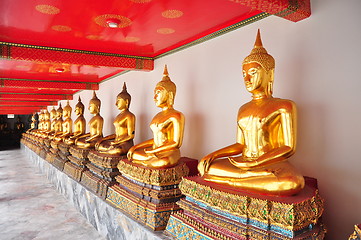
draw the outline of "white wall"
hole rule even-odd
[[[127,83],[129,93],[133,96],[130,110],[137,116],[135,144],[152,137],[148,124],[158,110],[153,101],[153,90],[157,82],[161,80],[164,64],[168,64],[171,79],[177,84],[177,94],[174,107],[186,115],[185,139],[182,148],[182,155],[198,159],[212,151],[235,142],[237,110],[240,106],[251,99],[243,84],[241,73],[241,65],[244,58],[252,49],[257,29],[260,27],[264,46],[276,60],[274,97],[293,99],[298,106],[299,120],[298,150],[291,160],[304,174],[318,179],[320,192],[327,202],[324,220],[328,228],[328,239],[346,239],[353,231],[353,225],[361,222],[361,192],[358,184],[361,184],[360,142],[361,107],[360,80],[361,60],[361,13],[361,1],[357,0],[342,1],[336,0],[320,1],[316,0],[312,2],[312,14],[310,18],[296,23],[272,16],[212,40],[155,61],[155,70],[151,72],[131,72],[102,83],[98,95],[102,102],[101,115],[105,118],[104,135],[113,133],[112,121],[118,113],[115,104],[116,95],[121,91],[123,82]],[[92,91],[82,91],[80,94],[86,107],[92,95]],[[70,104],[76,105],[78,94]],[[86,111],[85,115],[88,121],[91,115]]]

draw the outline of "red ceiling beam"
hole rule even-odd
[[[33,100],[50,101],[68,100],[72,100],[73,98],[73,96],[68,94],[56,94],[58,95],[52,94],[26,94],[6,93],[0,93],[0,99],[4,99],[23,100],[30,100],[35,101]]]
[[[65,81],[49,80],[45,80],[23,79],[18,79],[0,78],[0,87],[5,87],[22,88],[24,87],[29,88],[40,89],[38,88],[45,89],[59,89],[80,90],[99,90],[99,85],[98,83],[74,81]]]
[[[16,111],[18,110],[14,111],[4,111],[0,110],[0,115],[14,114],[19,115],[29,115],[34,113],[34,111],[26,111],[22,110]]]
[[[149,71],[154,69],[154,60],[151,58],[130,56],[118,54],[105,53],[68,49],[47,47],[30,45],[12,43],[4,42],[0,42],[0,58],[30,61],[50,63],[87,65],[94,66],[116,67],[128,70],[147,70]]]
[[[4,113],[5,114],[17,114],[21,113],[26,114],[35,112],[39,112],[42,108],[38,107],[32,107],[16,106],[12,106],[4,107],[0,106],[0,112]]]
[[[77,91],[75,90],[71,90],[65,89],[66,90],[60,89],[41,89],[23,88],[13,88],[5,87],[1,88],[0,86],[0,94],[2,93],[6,93],[25,94],[55,94],[55,95],[59,94],[64,95],[64,94],[71,95],[75,94]]]
[[[20,101],[4,100],[0,100],[0,107],[3,106],[34,106],[41,107],[54,106],[58,104],[58,102],[56,101]]]

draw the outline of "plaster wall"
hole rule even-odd
[[[326,209],[324,219],[328,229],[327,239],[346,239],[353,231],[353,225],[361,223],[361,193],[359,184],[361,184],[360,141],[361,130],[359,125],[361,121],[361,81],[359,75],[361,67],[361,33],[360,29],[361,19],[361,1],[357,0],[340,1],[336,0],[312,0],[312,13],[311,17],[298,23],[294,23],[278,17],[272,16],[204,43],[156,60],[154,72],[129,72],[102,83],[97,94],[102,103],[101,114],[104,118],[104,135],[112,134],[114,130],[112,122],[118,112],[115,106],[116,95],[122,90],[123,81],[127,83],[128,91],[132,96],[132,100],[130,110],[137,116],[135,144],[153,137],[148,125],[152,118],[159,110],[153,102],[153,90],[157,82],[162,79],[163,67],[167,63],[171,79],[177,84],[177,94],[175,100],[175,108],[185,114],[186,120],[185,136],[182,148],[182,155],[198,159],[215,150],[235,142],[236,134],[236,119],[238,108],[252,98],[244,87],[241,68],[244,57],[249,54],[253,46],[257,29],[261,29],[263,44],[276,61],[274,96],[294,100],[298,107],[298,150],[290,160],[304,175],[318,178],[320,192],[326,201]],[[92,91],[83,91],[75,96],[71,104],[74,108],[79,94],[87,107],[92,95]],[[86,111],[85,116],[88,122],[92,116]]]

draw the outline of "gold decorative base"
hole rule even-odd
[[[71,146],[69,149],[70,154],[74,157],[79,158],[77,159],[82,159],[87,160],[88,158],[88,156],[89,152],[93,149],[86,149],[78,148],[74,146]]]
[[[196,239],[209,240],[264,240],[268,239],[277,240],[309,240],[313,239],[318,240],[324,239],[326,230],[323,224],[316,225],[309,231],[301,234],[295,238],[289,237],[269,231],[267,231],[248,225],[238,224],[233,226],[233,232],[225,231],[219,223],[217,225],[207,224],[206,220],[199,218],[191,217],[183,213],[183,211],[179,211],[172,214],[169,220],[165,233],[168,235],[180,240]],[[238,231],[235,235],[235,228]]]
[[[57,157],[55,157],[53,163],[52,163],[58,170],[63,171],[65,163],[69,161],[68,159],[64,159],[59,156]]]
[[[63,155],[67,156],[70,155],[69,148],[70,150],[70,145],[67,144],[63,142],[59,143],[58,145],[59,153],[60,151]]]
[[[104,154],[94,151],[90,151],[88,155],[88,158],[90,162],[99,167],[106,168],[117,168],[117,166],[120,160],[125,159],[126,159],[126,156],[124,155],[117,156],[115,155]]]
[[[109,187],[106,200],[114,205],[118,208],[128,213],[135,219],[155,230],[164,230],[171,213],[180,210],[179,206],[176,203],[182,196],[177,186],[183,177],[188,175],[189,171],[189,166],[196,167],[197,160],[182,157],[178,164],[172,168],[160,169],[152,169],[132,163],[126,159],[119,161],[118,168],[121,175],[116,177],[119,184]]]
[[[122,159],[124,160],[119,161],[118,168],[122,175],[140,182],[157,186],[162,186],[166,185],[179,184],[183,177],[188,176],[189,170],[186,163],[190,159],[185,158],[181,158],[178,164],[172,168],[160,169],[151,169],[131,162],[127,159]]]
[[[69,161],[67,162],[65,162],[63,172],[65,173],[76,181],[79,182],[80,182],[83,172],[87,170],[86,169],[84,166],[82,167],[75,164]]]
[[[186,221],[193,226],[193,221],[200,222],[196,224],[202,233],[202,228],[209,227],[217,233],[228,232],[226,235],[232,237],[229,239],[237,239],[241,236],[246,236],[251,237],[251,235],[268,237],[272,235],[281,236],[285,238],[270,238],[273,239],[293,239],[310,233],[314,231],[318,231],[319,236],[324,236],[326,230],[323,226],[321,218],[324,208],[324,201],[320,196],[317,187],[317,180],[305,176],[306,186],[298,195],[281,197],[262,195],[244,191],[225,185],[205,181],[200,176],[187,177],[183,179],[179,186],[180,190],[187,197],[178,202],[179,206],[183,209],[185,217],[181,214],[176,215],[174,221],[177,222],[182,221],[187,225]],[[174,226],[169,226],[166,231],[174,232]],[[183,226],[188,229],[191,226]],[[254,239],[261,239],[259,236]]]
[[[120,187],[116,185],[108,188],[108,192],[106,200],[107,201],[116,207],[127,213],[136,220],[151,228],[153,231],[164,230],[167,224],[169,218],[172,213],[180,209],[175,202],[171,203],[163,204],[154,204],[142,199],[136,197]]]
[[[161,189],[154,189],[154,186],[132,181],[120,175],[116,177],[116,180],[119,184],[121,186],[136,196],[146,200],[155,204],[174,202],[178,201],[182,196],[182,194],[178,187],[178,185],[176,184],[162,187]]]
[[[108,188],[116,183],[115,181],[112,182],[105,179],[103,179],[95,175],[91,172],[88,170],[86,171],[84,171],[81,177],[81,181],[80,182],[86,187],[101,198],[105,200],[107,195]]]
[[[52,140],[50,143],[51,148],[58,150],[58,148],[59,142]]]
[[[53,163],[55,159],[56,158],[58,157],[57,154],[52,153],[54,152],[49,151],[46,155],[46,156],[45,160],[50,163],[53,164]]]

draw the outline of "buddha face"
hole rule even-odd
[[[116,105],[119,110],[126,109],[128,106],[128,102],[124,99],[120,97],[121,98],[117,98],[116,102],[115,106]]]
[[[90,103],[89,108],[90,113],[93,114],[97,114],[99,111],[99,109],[97,105],[93,103]]]
[[[50,118],[53,119],[55,118],[57,113],[55,112],[57,111],[51,111],[50,114]]]
[[[168,93],[164,88],[160,87],[156,87],[154,91],[154,100],[157,107],[162,107],[167,106],[168,98]]]
[[[57,119],[59,119],[63,116],[63,112],[61,111],[57,111],[57,116],[56,114]]]
[[[266,89],[267,84],[270,80],[270,77],[260,64],[259,64],[255,62],[250,62],[252,63],[244,64],[243,67],[243,75],[245,83],[246,88],[249,92],[253,93],[256,91],[265,91]]]
[[[66,118],[70,117],[70,111],[67,110],[69,109],[64,108],[63,112],[63,116]]]

